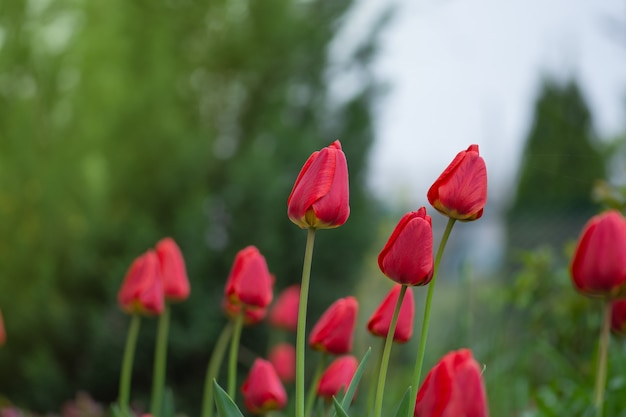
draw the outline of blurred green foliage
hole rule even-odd
[[[0,3],[0,292],[0,307],[4,314],[9,343],[0,351],[0,393],[24,408],[50,411],[85,388],[100,402],[115,400],[124,337],[129,320],[116,308],[115,295],[130,261],[168,234],[179,243],[187,262],[193,292],[189,301],[173,307],[168,381],[174,388],[178,409],[194,414],[199,406],[205,368],[214,342],[225,320],[219,308],[224,282],[236,252],[250,243],[259,247],[277,278],[277,290],[300,279],[305,234],[286,218],[286,200],[299,170],[310,153],[340,138],[349,163],[352,215],[344,227],[319,233],[313,269],[311,318],[323,310],[333,299],[347,294],[360,270],[363,253],[370,245],[377,212],[364,187],[367,152],[372,141],[371,106],[380,90],[369,69],[377,35],[385,20],[366,32],[366,38],[338,64],[330,61],[330,48],[349,12],[353,0],[296,0],[234,1],[155,0],[91,2],[32,0]],[[133,398],[145,399],[151,376],[154,321],[145,320],[135,362]],[[346,98],[334,100],[328,87],[331,74],[342,74],[359,86]],[[263,328],[245,332],[242,343],[248,347],[265,337]]]

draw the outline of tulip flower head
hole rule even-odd
[[[470,221],[478,219],[482,216],[487,197],[487,175],[485,162],[479,154],[478,145],[473,144],[466,150],[459,153],[429,189],[427,197],[431,205],[445,216],[462,221]]]
[[[190,287],[185,264],[182,254],[179,247],[172,238],[167,237],[159,241],[156,246],[156,251],[159,261],[163,282],[164,297],[168,301],[182,301],[188,298],[190,291]]]
[[[328,401],[332,401],[333,396],[337,396],[341,391],[345,392],[348,388],[357,369],[358,365],[357,359],[351,355],[347,355],[336,358],[327,368],[321,376],[317,389],[317,395],[322,398]]]
[[[349,296],[335,301],[323,314],[313,328],[310,334],[309,340],[309,344],[312,349],[336,355],[346,354],[352,350],[353,336],[357,318],[358,304],[356,298]]]
[[[127,273],[118,294],[118,303],[122,310],[130,314],[157,315],[161,314],[164,308],[164,299],[162,279],[157,255],[154,250],[150,250],[135,259]]]
[[[228,318],[233,319],[237,318],[243,309],[244,316],[243,324],[247,326],[256,324],[263,320],[267,313],[267,308],[261,308],[249,307],[245,305],[233,303],[225,296],[222,303],[222,309]]]
[[[349,216],[350,211],[349,204],[349,187],[347,162],[339,141],[335,141],[331,145],[313,153],[305,163],[297,178],[288,200],[288,216],[290,220],[302,228],[312,228],[321,229],[338,227],[344,224]]]
[[[295,332],[297,329],[298,314],[300,293],[300,286],[296,284],[288,287],[280,293],[270,311],[268,319],[270,324],[276,327]]]
[[[242,392],[246,408],[251,412],[255,414],[264,414],[273,410],[279,410],[285,407],[287,402],[287,394],[274,368],[270,362],[266,360],[258,358],[254,362],[247,378],[242,386]]]
[[[4,322],[1,310],[0,313],[0,346],[3,346],[6,342],[6,333],[4,325]]]
[[[484,384],[482,379],[480,366],[474,359],[469,349],[462,349],[447,354],[433,367],[426,377],[417,394],[414,417],[485,417],[489,415]]]
[[[575,287],[580,293],[589,296],[616,298],[626,295],[626,220],[617,210],[610,210],[591,218],[584,227],[573,257],[570,269],[572,280]]]
[[[296,354],[295,347],[288,343],[280,343],[273,347],[268,356],[268,360],[273,366],[277,374],[283,383],[288,383],[293,382],[295,378],[296,358]]]
[[[616,300],[611,303],[611,331],[617,336],[626,336],[626,299],[619,299],[621,300]]]
[[[231,304],[242,304],[251,308],[255,308],[264,309],[268,307],[272,300],[273,295],[272,290],[274,280],[270,273],[265,259],[256,247],[252,246],[248,246],[237,253],[225,287],[225,295]]]
[[[427,215],[425,207],[421,207],[418,211],[408,213],[403,216],[397,225],[378,258],[378,263],[383,274],[399,284],[415,286],[428,284],[432,278],[434,265],[433,254],[433,241],[431,217]]]
[[[392,318],[398,299],[402,285],[394,285],[394,286],[368,321],[367,328],[373,335],[386,338],[389,331]],[[394,335],[393,341],[397,343],[405,343],[411,338],[413,330],[414,308],[414,301],[412,288],[408,286],[405,295],[403,299],[398,318]]]

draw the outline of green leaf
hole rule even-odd
[[[397,407],[395,413],[392,415],[395,417],[402,417],[407,416],[409,408],[410,403],[410,399],[411,387],[409,386]]]
[[[336,397],[333,396],[334,409],[336,414],[340,417],[348,417],[348,416],[347,412],[343,409],[342,405],[337,401]]]
[[[352,399],[362,376],[371,353],[371,347],[369,347],[362,359],[353,377],[346,393],[343,397],[341,404],[343,410],[348,411],[352,402]],[[337,415],[334,411],[331,417],[335,417]]]
[[[228,395],[219,385],[214,378],[213,383],[215,402],[218,412],[221,417],[243,417],[243,415],[237,406],[234,402]]]

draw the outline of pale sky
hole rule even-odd
[[[426,190],[457,153],[473,143],[478,143],[488,168],[490,200],[495,204],[505,203],[513,183],[541,77],[546,73],[563,80],[573,76],[578,80],[593,113],[597,129],[604,136],[613,135],[626,129],[626,1],[618,0],[395,0],[399,11],[383,34],[381,50],[376,63],[376,73],[392,87],[379,105],[376,115],[377,142],[372,149],[370,183],[376,195],[402,204],[427,205]],[[368,25],[374,15],[390,2],[383,0],[360,0],[361,4],[348,23],[347,33],[357,33]],[[622,22],[620,35],[611,29],[610,22]]]

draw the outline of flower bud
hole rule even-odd
[[[295,380],[296,356],[295,347],[288,343],[280,343],[272,348],[268,356],[268,359],[275,369],[277,374],[283,383],[289,383]]]
[[[341,392],[346,392],[359,365],[357,359],[351,355],[346,356],[338,357],[331,363],[321,376],[319,384],[317,388],[317,395],[322,398],[328,401],[332,401],[333,396],[337,396]]]
[[[225,295],[231,304],[243,304],[249,307],[264,309],[271,303],[273,295],[272,293],[273,279],[268,269],[266,261],[257,248],[253,246],[249,246],[241,250],[237,254],[225,287]]]
[[[478,145],[473,144],[465,151],[460,152],[429,189],[427,197],[433,207],[446,216],[463,221],[472,221],[481,217],[487,198],[487,174],[484,160],[479,154]]]
[[[617,210],[611,210],[592,217],[584,227],[578,242],[572,261],[570,269],[572,280],[576,289],[584,295],[614,298],[626,295],[626,220]]]
[[[269,361],[258,358],[254,362],[247,378],[242,386],[242,392],[246,408],[251,412],[255,414],[264,414],[273,410],[279,410],[285,407],[287,402],[287,394],[275,370]]]
[[[375,336],[386,338],[389,330],[393,314],[398,300],[402,285],[394,285],[394,286],[377,309],[372,315],[367,325],[368,330]],[[413,332],[414,304],[413,292],[411,287],[407,287],[398,316],[396,327],[394,334],[393,341],[399,343],[406,343],[411,337]]]
[[[481,370],[478,364],[474,359],[469,349],[462,349],[447,354],[433,367],[426,377],[417,394],[414,417],[447,417],[451,416],[476,417],[489,417],[488,409],[484,384],[481,375]]]
[[[156,251],[159,261],[163,282],[164,296],[167,301],[182,301],[188,298],[190,292],[190,288],[185,263],[180,250],[178,246],[173,239],[168,237],[160,240],[156,246]]]
[[[309,344],[312,349],[337,355],[349,353],[352,349],[353,337],[357,317],[358,303],[355,297],[349,296],[335,301],[323,314],[313,328],[310,334],[309,340]]]
[[[288,287],[281,292],[271,309],[268,320],[270,324],[276,327],[295,332],[297,329],[300,292],[300,286],[296,284]]]
[[[426,212],[425,207],[421,207],[418,211],[405,214],[400,220],[378,258],[378,263],[382,273],[397,283],[413,286],[425,285],[429,283],[433,275],[433,242],[431,218]]]
[[[158,258],[154,250],[150,250],[135,259],[127,273],[118,294],[118,303],[123,311],[130,314],[157,315],[161,314],[164,308],[163,287]]]
[[[288,200],[288,216],[291,221],[303,228],[314,228],[321,229],[338,227],[345,223],[350,213],[349,202],[349,187],[347,162],[339,141],[335,141],[331,145],[313,153],[305,163],[297,178]]]

